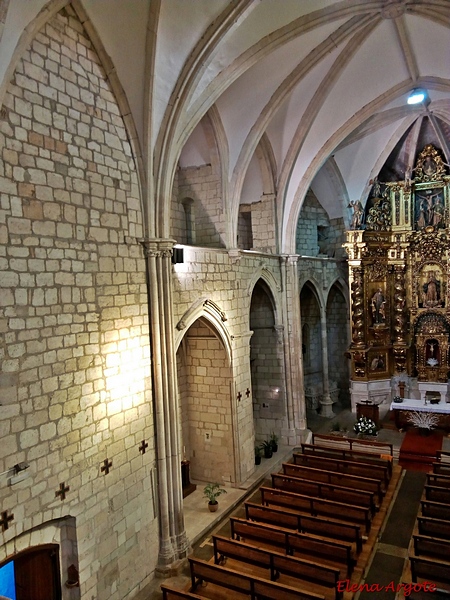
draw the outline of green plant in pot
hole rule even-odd
[[[217,498],[222,494],[227,493],[225,489],[221,487],[219,483],[208,483],[204,488],[204,496],[208,501],[208,508],[210,512],[215,512],[218,508],[218,503]]]
[[[261,462],[262,453],[262,449],[261,446],[255,446],[255,465],[259,465]]]
[[[270,440],[267,440],[262,443],[262,447],[264,452],[264,457],[267,458],[271,458],[273,454],[273,452],[272,445]]]
[[[272,431],[270,438],[270,442],[272,447],[272,451],[275,452],[277,452],[278,448],[278,436],[273,432]]]

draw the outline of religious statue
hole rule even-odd
[[[425,190],[423,194],[416,193],[416,199],[419,203],[418,216],[416,223],[417,223],[417,229],[422,229],[426,226],[432,226],[436,228],[441,228],[445,226],[444,219],[445,209],[443,203],[441,191],[435,192],[431,190]]]
[[[379,287],[374,294],[371,299],[371,310],[372,308],[373,321],[375,325],[384,323],[386,318],[385,309],[386,302],[381,287]]]
[[[361,227],[364,215],[364,209],[360,201],[359,200],[355,201],[351,201],[348,207],[353,209],[353,212],[350,225],[351,229],[355,230]]]
[[[372,359],[370,366],[371,371],[379,370],[383,370],[385,369],[385,365],[383,356],[381,354],[376,356]]]
[[[423,307],[434,307],[440,304],[440,281],[436,277],[435,271],[430,271],[426,282],[423,286]]]

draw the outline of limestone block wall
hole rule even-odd
[[[249,327],[251,294],[258,277],[264,270],[270,273],[274,281],[280,283],[280,268],[278,258],[267,255],[260,255],[241,253],[237,259],[224,250],[197,248],[185,248],[183,264],[173,265],[174,325],[189,317],[189,312],[198,305],[200,299],[207,298],[215,303],[223,314],[210,315],[210,321],[228,342],[232,358],[231,373],[233,384],[230,394],[231,398],[231,413],[233,424],[233,439],[236,467],[241,472],[237,474],[237,481],[243,481],[254,471],[254,433],[253,396],[250,369],[250,342],[251,336]],[[280,292],[272,290],[276,304],[280,307]],[[186,329],[177,330],[177,335],[185,336],[191,323],[187,322]],[[251,392],[247,396],[247,389]]]
[[[2,510],[15,515],[1,538],[0,561],[13,552],[18,540],[51,522],[70,515],[75,521],[82,598],[121,600],[150,580],[157,558],[155,547],[157,524],[151,480],[155,452],[151,398],[150,359],[145,264],[141,247],[135,241],[143,232],[136,172],[122,118],[98,58],[76,15],[69,6],[52,19],[36,36],[18,64],[6,96],[4,117],[0,123],[0,212],[1,268],[0,315],[2,370],[0,377],[1,402],[0,413],[0,473],[21,461],[29,463],[28,479],[9,487],[3,475],[0,496]],[[63,500],[56,493],[62,483],[70,488]],[[149,443],[145,455],[138,451],[142,439]],[[110,472],[100,470],[105,460],[112,461]]]
[[[234,457],[230,390],[231,380],[231,370],[223,344],[210,328],[201,320],[197,320],[190,328],[184,341],[183,363],[179,371],[184,383],[180,393],[183,419],[183,443],[187,449],[187,457],[190,461],[191,477],[196,480],[205,481],[235,482]]]
[[[311,189],[305,198],[301,211],[297,227],[296,242],[296,252],[302,256],[312,256],[325,255],[333,258],[340,259],[345,258],[345,253],[341,245],[345,242],[345,226],[342,218],[330,220],[327,213],[318,202]]]
[[[222,199],[220,178],[215,174],[211,165],[183,168],[178,171],[178,195],[172,203],[172,228],[174,239],[179,240],[186,239],[186,234],[183,230],[183,201],[187,198],[192,200],[192,221],[195,228],[195,243],[200,246],[209,247],[224,247],[225,221]]]
[[[342,294],[333,287],[329,295],[327,306],[327,334],[328,356],[329,375],[330,381],[335,381],[339,390],[340,399],[343,403],[347,403],[349,399],[348,391],[349,389],[349,361],[346,357],[345,354],[350,342],[349,334],[348,307]]]
[[[253,334],[250,342],[251,346],[251,366],[253,390],[253,404],[255,423],[255,432],[258,442],[267,439],[271,432],[275,431],[279,438],[283,424],[283,420],[286,415],[285,385],[284,376],[283,346],[275,328],[275,321],[272,307],[268,295],[258,286],[252,298],[250,325]]]
[[[251,204],[252,220],[252,228],[253,248],[262,251],[276,253],[275,224],[275,196],[272,194],[263,194],[259,202]]]

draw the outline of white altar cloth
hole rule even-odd
[[[450,403],[442,402],[442,400],[437,404],[432,404],[428,401],[426,405],[423,400],[412,399],[408,399],[404,398],[402,403],[398,403],[392,402],[390,406],[391,410],[413,411],[446,414],[450,414]]]

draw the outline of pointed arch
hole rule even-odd
[[[175,344],[175,350],[177,351],[186,332],[193,323],[198,319],[202,317],[212,325],[218,334],[226,350],[230,366],[232,363],[232,339],[224,323],[227,319],[226,315],[215,302],[207,297],[202,297],[195,302],[191,306],[183,315],[176,325]]]

